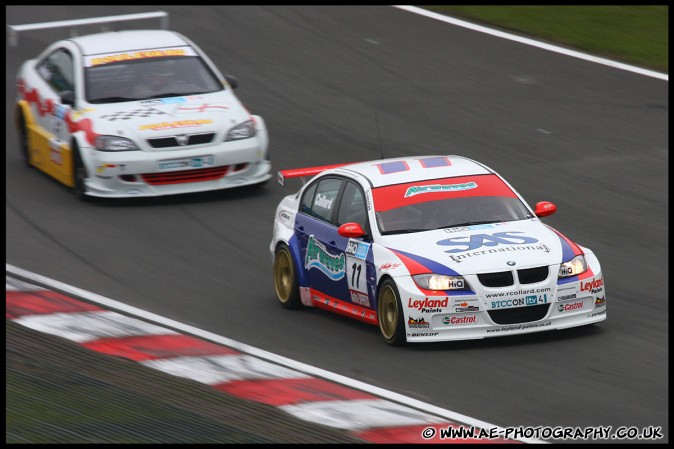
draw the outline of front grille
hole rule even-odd
[[[540,304],[540,305],[521,307],[505,309],[493,310],[488,311],[490,318],[497,324],[504,325],[533,322],[543,319],[547,314],[551,304]]]
[[[222,178],[227,173],[229,166],[221,166],[219,167],[190,170],[176,171],[159,173],[141,174],[142,177],[145,182],[151,185],[161,185],[208,181]]]
[[[215,137],[215,133],[201,133],[199,134],[194,134],[188,135],[188,140],[184,145],[180,145],[177,140],[176,136],[163,137],[159,138],[148,139],[149,145],[154,148],[162,148],[186,146],[193,145],[210,143]]]
[[[511,271],[506,271],[502,272],[477,274],[479,280],[483,286],[488,287],[502,287],[509,286],[513,285],[514,281],[513,275]]]
[[[540,266],[542,267],[537,267],[526,269],[517,270],[520,284],[528,284],[541,282],[548,278],[549,270],[548,266]]]

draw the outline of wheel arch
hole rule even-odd
[[[22,117],[25,123],[26,127],[33,124],[34,122],[28,103],[24,100],[19,100],[16,104],[14,108],[14,125],[18,131],[20,123],[20,118]]]
[[[387,280],[392,280],[395,284],[395,282],[394,278],[387,273],[383,273],[385,274],[382,274],[378,281],[376,285],[376,289],[375,294],[373,308],[376,311],[378,311],[379,295],[381,288],[382,284]]]
[[[299,256],[300,249],[299,244],[296,238],[292,237],[287,241],[282,239],[277,242],[275,246],[274,251],[276,253],[281,245],[284,245],[288,247],[292,258],[296,268],[295,270],[297,274],[298,284],[300,287],[304,287],[308,286],[308,284],[303,267],[304,265],[302,260]]]
[[[70,155],[71,170],[74,170],[74,163],[76,155],[79,155],[80,160],[84,166],[88,175],[91,175],[95,171],[95,167],[91,166],[91,157],[85,156],[83,149],[90,147],[82,131],[78,131],[70,135],[68,142],[68,148]]]

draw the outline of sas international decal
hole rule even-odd
[[[456,248],[449,249],[444,252],[454,254],[449,257],[459,264],[464,258],[497,252],[507,251],[530,250],[541,250],[547,253],[551,250],[546,244],[532,245],[539,242],[536,238],[520,235],[513,235],[523,233],[516,231],[510,232],[498,232],[491,234],[474,234],[469,236],[453,237],[437,241],[436,244],[442,246],[456,246]],[[492,248],[479,251],[475,251],[484,246]],[[505,245],[504,247],[494,248],[501,245]]]

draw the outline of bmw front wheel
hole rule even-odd
[[[401,304],[397,287],[392,279],[386,279],[379,288],[377,309],[378,315],[379,327],[382,335],[387,344],[394,346],[400,346],[406,343],[404,320]]]

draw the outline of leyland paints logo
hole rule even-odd
[[[588,291],[594,294],[602,291],[602,288],[604,284],[602,277],[598,279],[593,279],[587,282],[581,282],[580,287],[580,292]]]
[[[332,255],[328,252],[323,244],[315,240],[312,234],[309,239],[305,259],[305,269],[316,268],[334,281],[342,279],[345,274],[345,256],[343,252],[337,256]]]
[[[468,182],[466,183],[457,184],[441,185],[440,184],[421,186],[413,186],[408,188],[404,196],[405,198],[413,196],[420,194],[441,192],[456,191],[467,190],[476,188],[479,186],[474,182]]]

